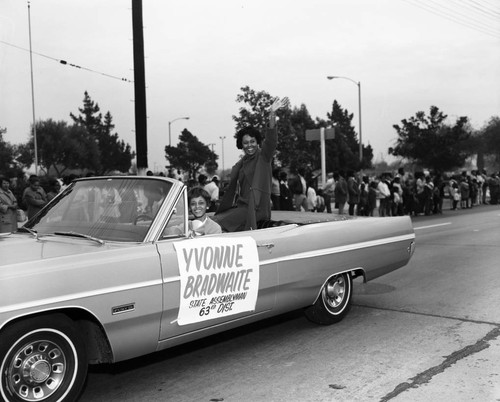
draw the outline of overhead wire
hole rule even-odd
[[[454,4],[457,8],[451,8],[446,4],[440,3],[435,0],[427,0],[433,3],[437,6],[442,8],[446,12],[455,13],[461,18],[468,19],[479,26],[483,25],[485,28],[495,30],[498,26],[498,20],[496,21],[497,25],[492,25],[493,21],[487,18],[491,15],[488,13],[479,15],[471,8],[471,4],[468,4],[462,0],[448,0]]]
[[[482,22],[475,19],[452,8],[446,7],[445,5],[437,3],[432,0],[429,0],[430,4],[422,0],[417,2],[413,1],[407,1],[411,4],[437,15],[475,30],[496,37],[500,37],[500,31],[497,31],[489,26],[485,26]]]
[[[478,2],[482,5],[487,9],[493,13],[499,15],[500,15],[500,9],[499,4],[500,3],[496,2],[491,3],[491,2],[487,0],[483,0]],[[478,1],[472,0],[470,0],[474,3],[476,3]]]
[[[124,82],[133,83],[133,81],[126,78],[120,77],[89,68],[78,65],[67,61],[62,59],[57,59],[57,58],[40,53],[39,52],[31,51],[31,53],[40,56],[57,62],[61,64],[76,68],[90,72],[102,75],[106,77],[119,80]],[[17,49],[25,51],[30,52],[30,50],[13,44],[2,40],[0,40],[0,43],[10,46]]]
[[[496,12],[489,12],[483,7],[482,9],[483,15],[478,17],[476,12],[475,16],[470,15],[474,12],[470,9],[464,14],[462,10],[464,5],[469,6],[468,4],[460,4],[460,11],[433,0],[424,1],[426,0],[403,0],[408,3],[431,13],[472,29],[494,37],[500,40],[500,17],[495,16]],[[478,0],[474,1],[477,7],[482,7],[481,2],[478,6]],[[471,3],[471,0],[465,0],[460,3]],[[485,13],[489,16],[486,20],[485,18]]]
[[[489,7],[485,4],[481,4],[481,2],[474,0],[470,0],[471,6],[472,7],[476,9],[482,13],[489,15],[495,14],[498,17],[496,18],[500,17],[500,7],[496,10],[490,7]]]

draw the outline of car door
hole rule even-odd
[[[178,216],[176,225],[168,224],[165,231],[166,235],[156,243],[162,266],[163,288],[163,314],[161,323],[160,340],[165,340],[177,338],[192,334],[200,338],[199,331],[206,329],[216,332],[227,326],[234,326],[235,321],[249,316],[262,315],[272,310],[276,299],[277,277],[277,264],[269,260],[271,246],[262,245],[270,243],[268,236],[258,231],[220,234],[190,238],[186,236],[185,227],[181,227],[182,234],[173,234],[168,226],[178,226],[184,220]],[[175,207],[176,215],[185,210],[186,200],[181,197]]]

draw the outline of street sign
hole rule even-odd
[[[311,130],[306,130],[306,140],[309,141],[319,141],[320,139],[320,133],[321,129],[309,129]]]
[[[324,187],[326,182],[326,150],[325,139],[335,139],[335,128],[331,127],[326,129],[325,128],[306,130],[306,141],[320,141],[321,151],[321,159],[322,181],[322,187]]]
[[[320,141],[321,137],[321,129],[309,129],[311,130],[306,130],[306,140],[309,141]],[[335,127],[330,128],[323,129],[325,130],[325,139],[334,139],[335,137]]]
[[[334,139],[335,137],[335,129],[334,127],[330,127],[325,129],[325,139]]]

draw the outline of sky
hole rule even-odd
[[[171,121],[172,146],[176,144],[181,131],[186,128],[219,155],[219,167],[230,168],[241,156],[234,139],[235,125],[232,116],[238,114],[239,106],[235,99],[244,86],[280,97],[289,97],[292,107],[306,106],[311,116],[325,119],[335,100],[353,115],[353,125],[359,134],[358,81],[361,87],[362,141],[374,148],[375,161],[390,160],[386,150],[398,139],[393,125],[435,105],[449,117],[452,124],[459,116],[468,116],[474,129],[482,128],[491,117],[500,115],[500,3],[494,0],[189,0],[143,0],[143,10],[149,169],[159,173],[166,164],[164,148],[168,143],[168,126]],[[70,113],[78,114],[86,90],[104,113],[111,112],[117,135],[135,149],[132,19],[131,0],[31,0],[0,0],[0,127],[8,129],[3,139],[13,144],[26,143],[33,120],[63,120],[71,123]],[[30,67],[29,34],[31,27],[32,69]],[[348,79],[327,80],[326,76],[340,76]],[[33,74],[33,97],[31,82],[31,70]]]

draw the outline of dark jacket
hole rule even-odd
[[[289,187],[290,185],[290,189],[293,194],[306,194],[306,188],[304,188],[302,182],[301,177],[298,173],[291,181]]]
[[[250,184],[249,194],[240,194],[241,199],[248,200],[245,229],[257,229],[257,222],[261,220],[269,220],[271,216],[271,192],[272,170],[271,163],[277,144],[277,128],[267,130],[265,138],[260,149],[258,149],[255,155],[249,158],[245,156],[238,161],[233,167],[230,176],[230,181],[226,191],[217,211],[216,216],[230,209],[234,206],[237,187],[240,170],[244,172],[246,178]],[[216,219],[223,227],[229,227],[222,222]],[[231,218],[228,216],[223,216],[225,220]],[[238,208],[243,206],[236,202]]]

